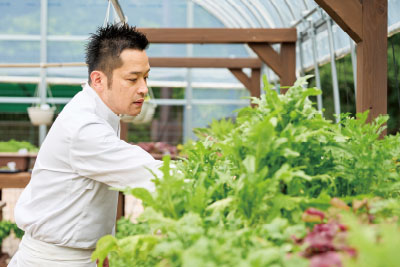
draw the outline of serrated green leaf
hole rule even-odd
[[[142,200],[145,205],[153,206],[155,204],[154,200],[152,196],[148,190],[144,188],[134,188],[130,190],[130,194],[139,199]]]
[[[92,253],[91,260],[93,261],[97,260],[99,261],[98,266],[103,266],[104,259],[107,257],[110,252],[114,251],[118,251],[117,239],[113,236],[109,235],[106,235],[99,240],[96,245],[96,250]]]

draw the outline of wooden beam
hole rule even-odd
[[[282,70],[281,60],[278,52],[277,52],[267,43],[248,43],[249,47],[255,52],[262,61],[266,64],[279,76],[281,76]]]
[[[250,78],[244,73],[242,69],[234,69],[230,68],[229,70],[251,93],[252,84]]]
[[[295,43],[284,43],[281,45],[280,60],[281,67],[282,65],[280,78],[281,78],[280,82],[281,86],[293,86],[296,79],[295,69],[296,67],[296,47]]]
[[[149,62],[151,67],[162,67],[195,68],[243,68],[261,68],[262,62],[257,58],[210,58],[176,57],[168,57],[164,58],[160,57],[150,57]]]
[[[325,10],[345,32],[347,32],[354,41],[358,43],[363,40],[362,19],[362,5],[359,0],[347,0],[343,1],[333,0],[316,0],[314,1]],[[369,0],[363,2],[376,2]]]
[[[297,38],[296,28],[280,28],[272,29],[248,28],[244,29],[232,28],[139,28],[137,29],[145,34],[151,43],[201,43],[199,44],[208,43],[246,43],[250,42],[263,43],[267,43],[296,42]]]
[[[387,114],[387,0],[375,0],[373,1],[363,1],[362,16],[362,29],[363,41],[357,44],[357,88],[356,107],[358,113],[370,109],[369,120],[375,118],[380,114]]]

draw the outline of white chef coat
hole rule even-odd
[[[143,187],[150,190],[154,190],[153,177],[150,170],[160,175],[159,167],[163,163],[155,159],[140,147],[129,144],[119,139],[119,116],[110,110],[90,86],[86,85],[66,106],[55,121],[41,147],[37,157],[30,182],[21,195],[15,207],[15,219],[18,226],[34,239],[40,241],[59,246],[73,248],[94,249],[98,240],[103,236],[112,233],[115,224],[118,196],[118,192],[110,190],[110,187]]]

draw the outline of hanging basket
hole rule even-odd
[[[32,124],[36,126],[43,125],[49,125],[52,123],[54,115],[56,108],[54,105],[46,104],[48,103],[44,103],[42,104],[36,104],[32,106],[27,108],[28,115]],[[35,97],[39,97],[39,88],[40,84],[37,85],[35,92]],[[52,98],[52,94],[50,89],[47,85],[46,88],[47,93]]]
[[[157,104],[153,102],[150,102],[150,99],[154,99],[154,95],[152,90],[150,86],[149,88],[149,95],[147,95],[146,99],[143,103],[141,111],[138,115],[134,116],[124,114],[120,116],[121,121],[128,123],[139,124],[145,124],[151,122],[154,116],[155,111],[157,106]]]
[[[144,101],[143,104],[141,111],[138,115],[134,116],[128,115],[124,115],[126,114],[121,115],[121,121],[125,122],[126,123],[141,124],[145,124],[151,122],[154,116],[155,110],[157,106],[156,104],[148,101]]]
[[[27,107],[28,115],[32,124],[36,126],[41,125],[49,125],[52,123],[56,107],[52,106],[51,108],[48,104],[44,104],[40,106],[37,106]]]
[[[131,122],[134,124],[143,124],[151,122],[154,116],[155,110],[157,106],[156,104],[148,101],[144,101],[143,104],[141,112],[136,116],[135,116]]]

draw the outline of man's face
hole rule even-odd
[[[117,114],[125,114],[133,116],[140,114],[144,99],[148,92],[147,83],[147,79],[150,69],[148,58],[145,51],[130,49],[125,49],[120,55],[122,62],[122,66],[113,70],[112,81],[111,87],[107,87],[103,92],[104,96],[103,100],[112,111]]]

